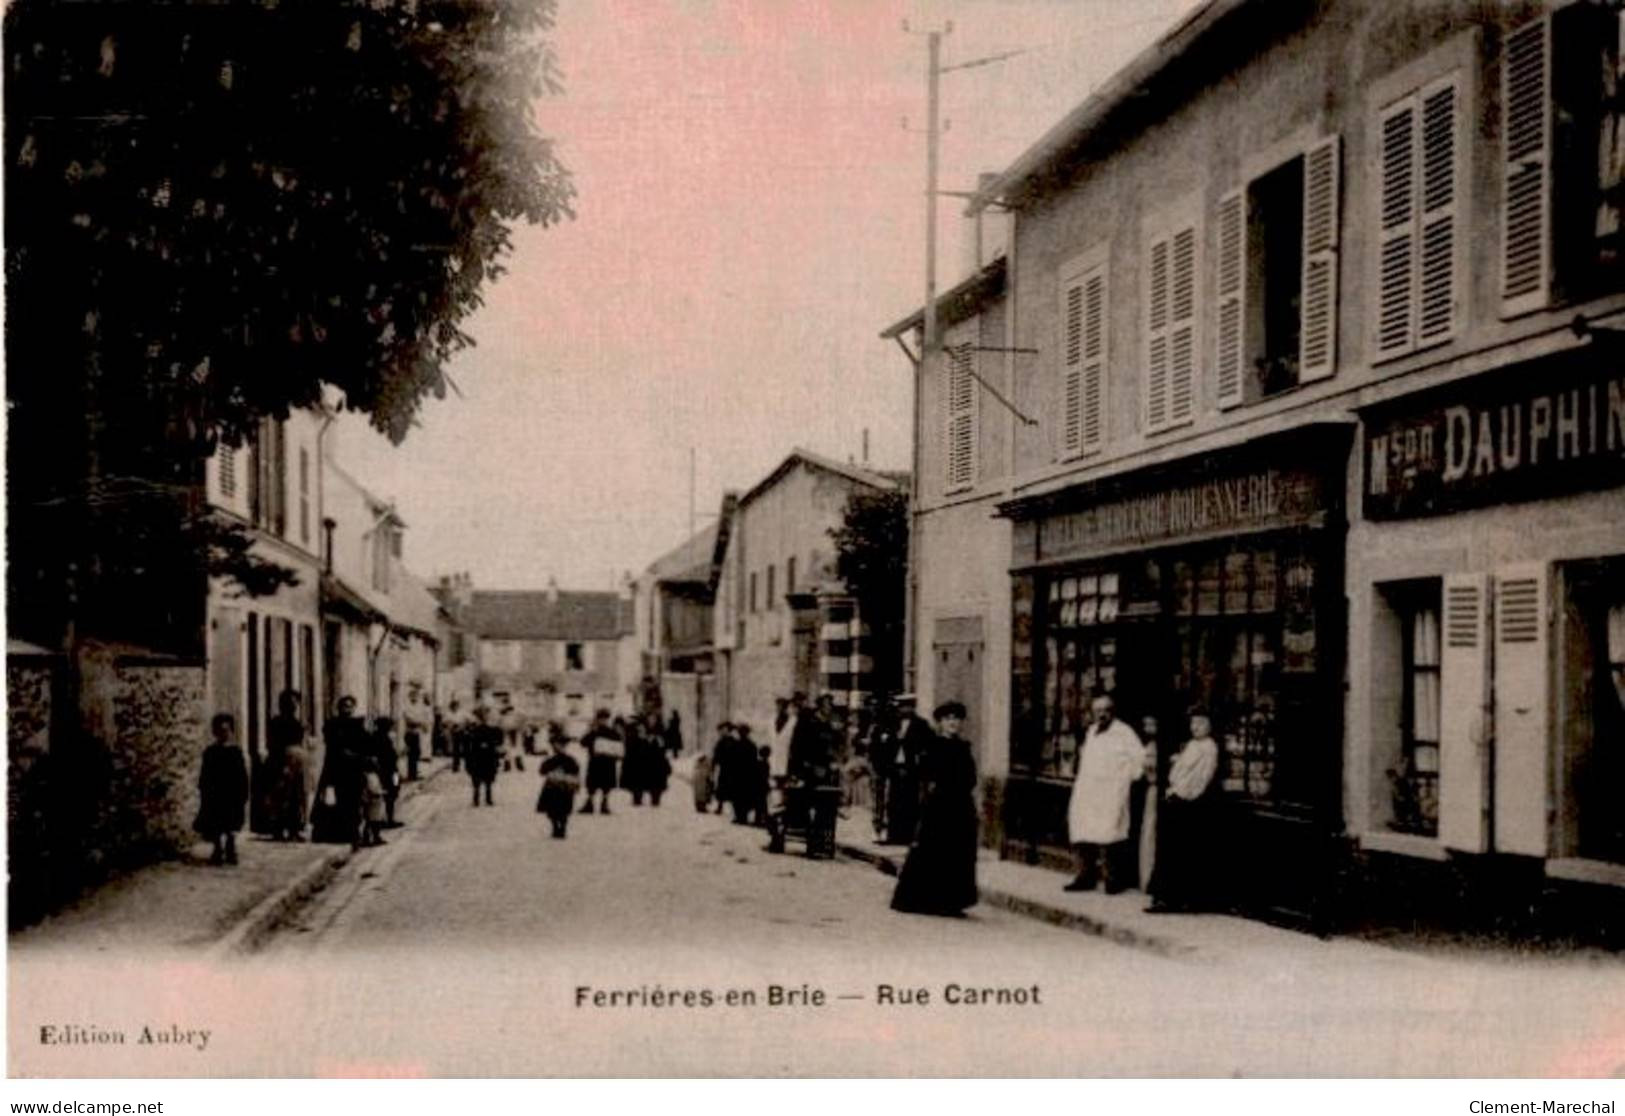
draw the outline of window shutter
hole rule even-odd
[[[1460,99],[1456,74],[1425,87],[1419,95],[1420,129],[1420,193],[1419,292],[1417,338],[1419,346],[1443,342],[1455,336],[1458,322],[1459,282],[1457,274],[1460,181],[1458,124]]]
[[[1501,266],[1502,315],[1510,316],[1544,307],[1549,303],[1551,246],[1550,240],[1551,76],[1551,26],[1549,17],[1544,16],[1511,32],[1506,40],[1502,72],[1502,136],[1505,152],[1503,175]]]
[[[1062,458],[1075,457],[1083,450],[1083,352],[1085,280],[1079,279],[1064,281],[1061,292],[1062,358],[1061,380],[1062,444]]]
[[[225,501],[235,502],[236,493],[236,451],[232,446],[221,443],[218,449],[218,472],[220,492]]]
[[[1490,602],[1488,577],[1481,574],[1452,574],[1443,583],[1443,636],[1440,665],[1441,698],[1439,805],[1439,838],[1446,847],[1469,852],[1488,851],[1487,809],[1489,804],[1490,680]]]
[[[977,357],[974,338],[975,321],[969,330],[962,330],[954,343],[945,346],[947,377],[946,486],[949,491],[961,490],[974,485],[976,466],[976,432],[977,386],[973,373]]]
[[[1107,361],[1107,314],[1109,305],[1105,264],[1101,264],[1086,277],[1083,290],[1081,435],[1083,452],[1099,450],[1105,439],[1105,404]]]
[[[1495,848],[1502,852],[1539,856],[1547,854],[1547,792],[1550,712],[1549,666],[1548,571],[1543,562],[1506,567],[1496,577],[1494,665],[1495,685],[1494,824]]]
[[[1335,135],[1312,146],[1304,156],[1303,258],[1300,294],[1301,319],[1299,365],[1299,383],[1305,383],[1330,377],[1335,371],[1337,317],[1340,156],[1339,139]]]
[[[1221,197],[1218,210],[1217,276],[1216,280],[1217,320],[1215,367],[1218,405],[1222,408],[1238,405],[1244,400],[1244,364],[1246,260],[1246,204],[1244,191],[1239,190]]]
[[[1413,349],[1416,258],[1415,210],[1416,204],[1416,98],[1408,97],[1379,113],[1379,241],[1376,282],[1375,349],[1378,360],[1403,354]]]
[[[1149,248],[1146,342],[1147,346],[1144,414],[1147,433],[1165,428],[1169,418],[1169,267],[1170,239],[1164,238],[1151,241]]]
[[[1169,426],[1190,422],[1194,412],[1196,361],[1196,301],[1197,245],[1195,226],[1178,229],[1173,238],[1171,257],[1169,351]]]

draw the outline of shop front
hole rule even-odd
[[[1244,446],[1006,504],[1000,510],[1014,520],[1011,769],[1005,792],[1005,856],[1057,862],[1066,856],[1066,806],[1090,700],[1099,693],[1113,696],[1119,717],[1139,731],[1146,717],[1156,718],[1164,763],[1184,740],[1189,706],[1208,708],[1221,750],[1226,862],[1232,866],[1225,888],[1240,906],[1300,919],[1312,917],[1341,819],[1344,495],[1351,426],[1319,423],[1256,440]]]
[[[1361,515],[1349,538],[1350,583],[1356,604],[1352,642],[1360,662],[1351,707],[1366,752],[1350,772],[1368,783],[1365,817],[1351,818],[1366,850],[1475,871],[1510,898],[1509,881],[1523,879],[1536,897],[1556,879],[1625,888],[1625,546],[1625,375],[1617,342],[1584,346],[1371,407],[1364,412]]]

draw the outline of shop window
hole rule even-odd
[[[1025,757],[1025,766],[1035,774],[1068,779],[1074,774],[1076,750],[1087,725],[1089,703],[1096,694],[1116,692],[1118,641],[1115,625],[1119,610],[1119,575],[1114,571],[1056,577],[1049,581],[1043,615],[1044,720],[1038,738]]]
[[[1399,623],[1400,649],[1400,751],[1396,763],[1388,772],[1393,797],[1390,827],[1396,830],[1430,837],[1438,834],[1441,725],[1441,595],[1438,581],[1426,581],[1397,587],[1388,595]]]
[[[1502,137],[1503,141],[1501,259],[1502,314],[1508,316],[1543,308],[1561,300],[1579,300],[1620,289],[1625,258],[1625,101],[1621,95],[1621,28],[1625,14],[1589,4],[1573,4],[1519,27],[1507,36],[1502,63]]]

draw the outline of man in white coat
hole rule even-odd
[[[1078,756],[1068,811],[1069,838],[1078,852],[1078,876],[1065,887],[1069,891],[1091,891],[1103,877],[1107,894],[1124,891],[1129,873],[1126,858],[1131,825],[1130,789],[1135,781],[1144,777],[1149,763],[1144,745],[1129,726],[1116,720],[1112,697],[1104,695],[1093,698],[1090,710],[1091,723]]]

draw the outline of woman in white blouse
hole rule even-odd
[[[1192,707],[1189,716],[1189,738],[1171,762],[1159,818],[1156,862],[1148,889],[1154,900],[1148,911],[1159,913],[1203,909],[1218,891],[1215,875],[1221,859],[1212,855],[1216,839],[1218,748],[1212,737],[1211,720],[1203,707]]]

